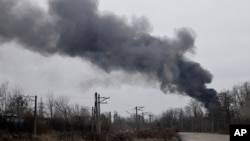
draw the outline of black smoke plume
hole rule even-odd
[[[150,35],[151,26],[148,21],[144,17],[128,19],[122,18],[117,16],[112,13],[101,13],[98,9],[98,1],[94,0],[49,0],[49,10],[46,11],[33,5],[27,1],[23,0],[0,0],[0,41],[3,42],[14,40],[22,44],[27,48],[33,51],[38,52],[44,55],[59,54],[73,57],[78,56],[87,59],[107,72],[120,69],[130,73],[141,73],[147,75],[151,75],[157,78],[160,82],[162,92],[177,91],[188,95],[207,104],[216,94],[215,89],[207,89],[206,84],[210,83],[212,79],[211,73],[203,68],[199,63],[192,61],[185,57],[186,52],[193,53],[194,48],[195,36],[193,32],[189,29],[185,28],[177,30],[175,38],[163,38]]]

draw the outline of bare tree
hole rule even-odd
[[[54,95],[53,91],[49,90],[47,96],[47,98],[46,105],[49,112],[50,119],[52,119],[54,115],[55,101]]]
[[[6,102],[7,98],[6,100],[7,96],[8,86],[8,81],[5,81],[1,83],[0,86],[0,113],[2,113],[2,115],[3,115],[6,109]]]
[[[179,109],[179,124],[182,131],[183,131],[184,127],[184,110],[183,109]]]
[[[44,104],[42,98],[40,98],[40,100],[38,108],[38,113],[39,117],[44,117]]]
[[[229,127],[228,126],[231,124],[231,120],[233,113],[234,115],[233,108],[233,100],[234,100],[229,90],[225,90],[227,91],[220,92],[218,96],[220,104],[221,104],[221,107],[222,113],[220,114],[224,115],[225,120],[224,121],[224,127],[225,129]]]
[[[69,118],[71,110],[69,103],[69,98],[65,96],[60,96],[56,98],[55,101],[55,111],[54,118],[55,118],[61,121],[63,125],[62,128],[63,126],[63,130],[66,130],[64,129],[68,130],[69,128]]]
[[[60,96],[56,99],[55,104],[55,111],[57,115],[57,116],[61,117],[62,114],[62,118],[66,120],[67,121],[69,117],[71,107],[70,109],[69,100],[69,98],[65,96]]]
[[[191,99],[190,103],[187,105],[190,107],[190,111],[191,111],[193,117],[191,123],[192,121],[192,130],[195,131],[202,131],[202,123],[203,113],[201,103],[200,104],[197,100]]]
[[[28,101],[27,99],[23,97],[21,88],[18,86],[16,86],[13,91],[11,96],[10,94],[9,97],[7,100],[6,107],[6,111],[7,111],[13,114],[22,115],[28,112],[29,110],[28,105]]]
[[[79,105],[80,104],[74,104],[76,105],[71,105],[70,107],[69,118],[69,122],[72,127],[72,128],[77,129],[81,129],[85,130],[89,127],[88,126],[90,127],[91,121],[92,120],[90,115],[88,107],[84,107]]]
[[[234,86],[232,90],[232,94],[234,101],[233,99],[234,105],[234,111],[235,109],[237,119],[235,120],[243,122],[247,120],[249,123],[250,121],[250,82],[244,82],[244,83],[237,85]]]

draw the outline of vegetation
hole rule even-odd
[[[250,82],[246,82],[238,85],[235,85],[232,89],[223,91],[218,93],[217,95],[209,105],[208,107],[204,108],[202,104],[192,99],[189,104],[185,108],[173,109],[168,110],[163,113],[162,116],[157,119],[161,124],[162,126],[171,128],[178,127],[182,131],[202,132],[206,132],[229,133],[229,124],[250,124]]]
[[[37,133],[36,140],[45,140],[56,141],[65,138],[71,141],[78,140],[105,140],[109,141],[118,140],[133,140],[136,138],[147,139],[155,139],[170,140],[177,137],[175,131],[207,132],[228,133],[230,123],[231,124],[250,124],[250,82],[244,82],[230,89],[219,92],[210,104],[206,107],[201,103],[193,99],[190,102],[185,108],[170,109],[165,111],[159,116],[154,116],[150,114],[148,119],[145,119],[143,114],[136,116],[132,114],[130,117],[123,117],[114,111],[112,121],[110,113],[102,113],[101,117],[102,129],[102,135],[97,135],[92,131],[95,131],[95,122],[90,110],[86,107],[77,104],[71,105],[68,97],[62,96],[56,97],[50,90],[45,100],[40,97],[37,107],[36,125],[37,129]],[[12,88],[14,89],[9,89],[9,83],[6,81],[0,84],[0,140],[12,141],[21,139],[26,140],[35,140],[32,136],[34,129],[35,114],[34,105],[34,97],[26,95],[19,86]],[[136,125],[136,118],[138,122]]]

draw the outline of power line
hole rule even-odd
[[[93,99],[93,97],[87,97],[75,96],[67,96],[70,98],[76,98],[89,99]]]

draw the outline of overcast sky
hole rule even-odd
[[[189,58],[199,63],[213,75],[212,83],[206,86],[216,89],[218,91],[229,89],[234,85],[240,82],[249,81],[250,75],[250,15],[250,0],[209,0],[205,1],[197,0],[189,0],[187,1],[179,0],[99,0],[99,10],[103,13],[111,12],[119,16],[129,19],[135,16],[137,17],[146,16],[152,27],[152,35],[161,36],[173,37],[177,29],[184,27],[191,28],[195,33],[196,37],[195,44],[195,54],[189,54]],[[189,100],[189,97],[176,94],[164,94],[159,88],[160,83],[150,78],[138,73],[134,74],[118,70],[107,73],[92,63],[88,60],[78,57],[70,57],[57,55],[48,56],[44,56],[26,49],[18,41],[11,40],[0,44],[0,81],[9,80],[11,88],[18,84],[23,89],[24,93],[31,95],[37,95],[41,97],[45,100],[48,90],[53,90],[56,96],[62,95],[70,97],[70,101],[86,106],[93,106],[94,102],[94,93],[97,92],[102,96],[109,96],[108,104],[100,106],[103,111],[117,111],[125,116],[127,111],[134,113],[132,109],[136,106],[145,106],[144,111],[159,114],[166,109],[185,106]],[[46,2],[42,2],[38,4],[46,9]]]

